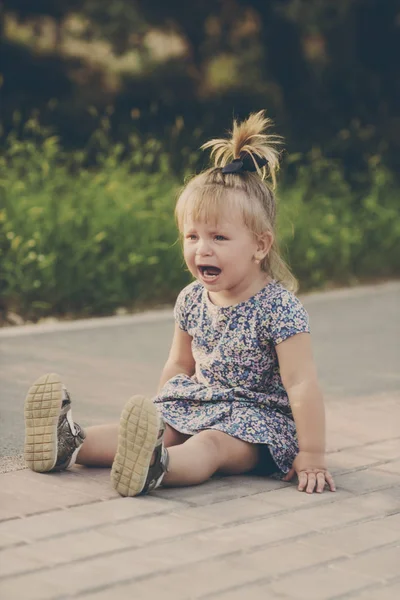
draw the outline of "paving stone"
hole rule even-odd
[[[88,478],[80,471],[67,471],[60,473],[48,473],[44,474],[38,473],[26,469],[15,472],[8,473],[3,475],[4,481],[4,486],[8,493],[25,499],[27,503],[26,508],[23,513],[28,514],[33,512],[29,505],[29,500],[32,495],[26,492],[31,489],[35,489],[37,495],[47,502],[52,502],[54,507],[64,507],[107,498],[118,497],[118,495],[109,483],[109,473],[106,481],[95,481],[92,477]]]
[[[342,555],[349,555],[358,553],[381,546],[395,542],[400,539],[400,514],[394,516],[390,516],[371,521],[345,527],[336,531],[330,531],[326,533],[316,534],[298,542],[308,548],[304,551],[307,553],[310,548],[329,548],[333,550],[336,548]]]
[[[22,597],[26,600],[40,599],[47,600],[54,596],[48,595],[37,596],[33,591],[33,596],[28,598],[22,594],[22,590],[32,590],[43,585],[44,589],[53,589],[58,584],[57,595],[70,594],[77,594],[101,585],[114,584],[134,577],[156,573],[161,570],[174,568],[178,565],[183,566],[215,556],[232,552],[232,543],[230,539],[213,540],[211,545],[208,538],[197,536],[189,540],[185,539],[169,543],[163,543],[138,549],[113,553],[107,556],[95,558],[54,567],[43,572],[24,575],[9,581],[4,581],[7,599]]]
[[[154,493],[159,498],[163,498],[184,501],[197,506],[219,502],[236,498],[245,497],[256,493],[269,491],[286,487],[291,484],[270,478],[264,477],[253,477],[249,475],[241,477],[226,477],[213,479],[199,486],[195,486],[183,488],[161,488]]]
[[[35,486],[46,486],[53,487],[57,489],[75,489],[81,493],[87,493],[91,496],[97,493],[97,491],[105,491],[109,493],[116,494],[110,483],[110,470],[107,468],[89,468],[77,465],[72,468],[61,472],[41,473],[37,473],[27,469],[8,473],[6,481],[8,486],[17,488],[18,484],[21,480],[26,490],[26,484],[31,484]]]
[[[0,568],[0,577],[16,574],[42,567],[51,568],[55,565],[92,557],[96,555],[136,545],[133,541],[120,537],[107,535],[102,532],[94,531],[87,531],[79,533],[73,533],[60,538],[38,541],[34,544],[23,547],[6,549],[1,553]]]
[[[13,548],[7,549],[1,552],[0,561],[0,578],[7,577],[28,571],[33,571],[38,568],[44,568],[50,564],[47,556],[44,560],[39,556],[37,556],[34,548],[25,546],[23,547]]]
[[[325,548],[310,545],[306,548],[300,541],[284,540],[283,542],[259,549],[246,551],[239,556],[230,558],[229,561],[234,569],[236,563],[243,565],[252,566],[257,569],[260,574],[259,578],[264,579],[275,578],[290,574],[294,571],[320,565],[320,564],[340,558],[345,556],[345,549],[325,547]]]
[[[327,550],[323,551],[319,548],[306,554],[301,546],[296,543],[288,543],[281,546],[230,556],[201,563],[186,565],[182,568],[165,575],[156,575],[142,582],[136,581],[114,589],[119,598],[133,598],[137,599],[154,598],[160,595],[164,598],[169,598],[178,600],[188,598],[198,598],[211,594],[219,596],[225,590],[237,586],[246,586],[240,588],[241,598],[248,597],[253,588],[246,585],[263,578],[276,576],[280,573],[290,573],[295,569],[316,564],[328,559],[337,557],[338,553]],[[107,593],[101,593],[100,598],[107,598]],[[92,599],[98,598],[98,594],[93,594]]]
[[[400,582],[398,579],[397,582],[385,584],[379,587],[374,587],[368,590],[368,589],[356,594],[351,596],[351,600],[394,600],[400,597]]]
[[[363,454],[379,459],[386,460],[394,460],[400,457],[400,437],[395,437],[394,439],[386,440],[382,441],[372,444],[364,446],[362,449]]]
[[[278,598],[275,591],[268,585],[262,586],[254,586],[242,588],[242,587],[236,590],[230,590],[226,592],[214,597],[217,600],[264,600],[278,600]],[[291,598],[288,596],[279,595],[279,599],[284,600],[288,600]]]
[[[187,517],[184,510],[179,515],[171,513],[165,515],[155,516],[140,520],[109,525],[100,529],[103,534],[113,536],[122,537],[138,545],[142,545],[169,538],[178,537],[190,533],[194,533],[209,528],[212,524],[198,519]]]
[[[361,589],[372,583],[373,580],[366,575],[352,572],[348,572],[345,577],[339,572],[333,569],[329,566],[323,566],[301,573],[290,575],[286,575],[277,581],[270,584],[270,587],[279,599],[279,594],[287,595],[289,599],[320,600],[326,600]]]
[[[153,560],[149,562],[138,554],[135,550],[108,556],[55,567],[41,572],[24,575],[8,580],[2,580],[0,589],[4,597],[8,600],[48,600],[62,596],[75,595],[82,591],[110,584],[136,576],[150,573],[157,570],[157,563]]]
[[[211,546],[216,542],[224,541],[231,544],[230,548],[243,551],[248,550],[256,546],[271,544],[279,541],[310,533],[310,529],[309,524],[293,519],[293,515],[275,515],[271,514],[269,517],[239,524],[227,525],[210,531],[205,534]]]
[[[163,600],[193,600],[200,597],[228,600],[277,600],[275,592],[268,592],[266,587],[253,586],[247,583],[233,590],[231,589],[227,592],[217,592],[215,595],[197,596],[193,581],[185,588],[178,591],[169,589],[165,587],[161,588],[154,587],[151,581],[147,580],[142,582],[136,582],[131,585],[104,590],[95,593],[77,597],[84,600],[115,600],[116,596],[120,600],[149,600],[153,598],[159,597]]]
[[[364,519],[370,519],[384,514],[389,511],[395,511],[399,510],[399,504],[396,498],[392,498],[386,491],[378,491],[355,497],[349,497],[338,503],[333,503],[312,507],[295,512],[291,515],[291,519],[298,523],[307,523],[310,531],[315,530],[341,527],[347,524]]]
[[[248,497],[246,501],[260,501],[279,506],[281,510],[296,509],[304,507],[311,507],[323,504],[327,504],[339,502],[354,495],[350,492],[339,488],[335,493],[326,490],[321,494],[308,494],[298,491],[296,486],[291,486],[265,493],[262,492]]]
[[[146,588],[147,580],[144,582],[134,582],[130,584],[113,586],[109,588],[99,590],[92,593],[84,593],[84,595],[79,595],[75,597],[80,600],[152,600],[148,593]],[[174,600],[168,589],[158,590],[157,596],[158,594],[162,600]]]
[[[85,528],[92,528],[104,524],[116,522],[126,519],[132,519],[159,512],[167,512],[179,508],[179,503],[163,500],[148,496],[139,498],[121,498],[70,508],[66,510],[61,510],[0,523],[0,539],[5,535],[13,536],[21,541],[28,542],[45,538],[68,532],[78,531]]]
[[[364,492],[371,491],[400,484],[400,476],[393,474],[384,472],[377,469],[367,469],[342,475],[336,477],[336,485],[357,494]]]
[[[178,510],[184,507],[179,501],[167,500],[160,498],[155,495],[150,495],[133,498],[125,498],[119,497],[116,499],[107,501],[78,507],[73,509],[74,513],[85,517],[90,525],[91,523],[95,524],[106,523],[110,521],[133,518],[153,514],[159,512],[166,512]]]
[[[398,436],[398,432],[393,411],[385,410],[385,406],[381,403],[380,410],[364,400],[359,407],[353,398],[348,398],[345,403],[327,403],[326,408],[328,428],[327,437],[329,450],[333,440],[334,443],[341,442],[339,448],[347,448],[380,442],[381,440]],[[355,427],[354,416],[356,412],[357,416],[357,422]],[[373,404],[379,404],[378,397]]]
[[[9,503],[7,507],[4,507],[0,506],[0,526],[2,522],[6,522],[13,519],[19,518],[21,515],[20,511],[16,510],[13,507],[11,503]]]
[[[358,469],[361,467],[373,466],[379,468],[382,463],[382,459],[365,454],[361,449],[348,449],[328,454],[326,458],[328,468],[334,476],[349,471]]]
[[[79,594],[76,598],[80,600],[142,600],[143,597],[146,600],[150,600],[149,596],[143,596],[143,593],[138,591],[138,588],[141,584],[134,583],[130,585],[122,585],[112,586],[111,588],[101,589],[92,593],[84,593],[84,595]],[[165,598],[169,600],[167,591]],[[162,599],[164,600],[164,594]]]
[[[352,557],[347,560],[334,565],[334,569],[342,573],[342,576],[346,579],[349,573],[367,574],[375,580],[383,580],[392,578],[399,575],[400,557],[400,533],[398,536],[398,545],[390,548],[380,548],[364,554],[360,556]]]
[[[27,489],[25,494],[16,495],[12,492],[2,490],[1,495],[0,521],[18,518],[28,514],[42,513],[54,509],[55,498],[47,496],[32,496]]]
[[[135,582],[117,589],[119,599],[122,591],[122,597],[146,600],[159,597],[174,600],[182,600],[190,598],[197,598],[222,591],[228,587],[246,584],[261,576],[261,572],[250,565],[241,565],[238,560],[234,563],[227,560],[221,561],[201,563],[187,566],[173,573],[166,575],[156,576],[141,582]]]
[[[360,446],[364,444],[364,440],[355,440],[354,436],[350,434],[345,434],[339,429],[335,430],[331,422],[331,417],[327,415],[327,421],[330,425],[327,432],[326,441],[326,448],[328,453],[335,452],[356,446]]]
[[[392,498],[397,505],[397,510],[399,509],[400,505],[400,485],[396,486],[386,489],[384,493],[388,498]]]
[[[238,521],[247,521],[276,513],[281,511],[279,504],[272,504],[266,501],[256,500],[259,495],[242,498],[236,498],[212,504],[202,506],[187,508],[181,510],[179,515],[194,518],[212,524],[219,526]],[[270,492],[266,494],[272,500],[273,497]]]
[[[21,543],[20,537],[5,533],[4,532],[0,534],[0,550],[4,549],[5,548],[14,546],[22,544]],[[0,531],[1,529],[1,523],[0,525]]]
[[[396,460],[394,460],[384,464],[377,467],[377,470],[380,470],[398,475],[400,475],[400,459]]]
[[[0,598],[7,600],[45,600],[57,597],[59,590],[59,586],[57,581],[46,581],[44,574],[39,574],[34,576],[21,577],[0,581]]]

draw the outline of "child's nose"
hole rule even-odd
[[[197,251],[199,255],[210,255],[212,252],[211,247],[208,241],[207,240],[203,240],[199,239]]]

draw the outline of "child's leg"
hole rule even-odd
[[[86,437],[77,457],[76,463],[87,466],[111,467],[114,460],[118,444],[119,423],[115,424],[109,424],[92,426],[85,429]],[[168,447],[182,444],[189,436],[179,433],[167,424],[164,436],[164,445]]]
[[[233,475],[248,472],[255,468],[258,460],[259,450],[257,445],[248,443],[216,430],[205,430],[193,436],[180,446],[169,448],[169,463],[168,470],[163,479],[163,485],[171,486],[194,485],[201,483],[207,480],[218,471]]]
[[[253,470],[259,459],[259,449],[257,445],[245,442],[219,431],[205,430],[189,438],[182,444],[166,448],[163,442],[165,426],[156,406],[151,400],[142,396],[135,396],[128,401],[122,413],[119,431],[117,452],[112,466],[111,475],[112,484],[122,496],[134,496],[151,491],[164,482],[169,486],[194,485],[206,481],[218,470],[229,474],[238,474]]]
[[[115,456],[118,440],[118,424],[104,424],[85,428],[86,437],[78,454],[76,462],[79,464],[88,466],[109,467],[111,466]]]
[[[90,427],[85,431],[72,419],[71,399],[59,376],[53,373],[41,376],[31,387],[26,398],[24,411],[25,419],[25,440],[24,453],[27,466],[36,472],[47,472],[55,470],[64,470],[76,462],[88,466],[111,466],[115,457],[118,441],[118,433],[119,425],[113,424]],[[170,446],[183,443],[188,437],[168,426],[165,435],[165,445]]]

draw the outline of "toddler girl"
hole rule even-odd
[[[273,191],[278,163],[279,137],[267,134],[271,122],[259,111],[241,124],[234,123],[231,139],[210,141],[203,147],[212,149],[216,165],[195,177],[186,185],[177,202],[176,216],[183,243],[185,261],[195,280],[179,293],[174,312],[176,324],[170,353],[162,374],[158,393],[153,401],[137,395],[128,401],[122,413],[120,424],[89,427],[85,432],[72,420],[70,396],[57,375],[45,375],[32,386],[27,397],[25,411],[26,432],[25,456],[28,467],[39,472],[66,469],[75,462],[90,466],[112,466],[111,479],[116,490],[123,496],[133,496],[151,491],[160,485],[175,486],[200,484],[217,472],[239,474],[256,470],[265,474],[278,473],[288,482],[297,472],[299,491],[322,492],[326,484],[334,492],[334,482],[325,465],[325,425],[324,408],[312,354],[307,313],[294,294],[296,282],[280,256],[275,238],[276,201]],[[269,174],[272,186],[264,181]]]

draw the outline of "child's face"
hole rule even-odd
[[[254,282],[254,278],[260,275],[260,265],[255,262],[255,258],[264,258],[268,251],[260,252],[260,246],[253,235],[244,224],[239,211],[233,210],[229,214],[223,215],[217,224],[193,221],[189,217],[184,224],[183,232],[184,242],[184,257],[189,269],[194,277],[203,283],[208,290],[215,293],[229,291],[233,296],[242,292]]]

